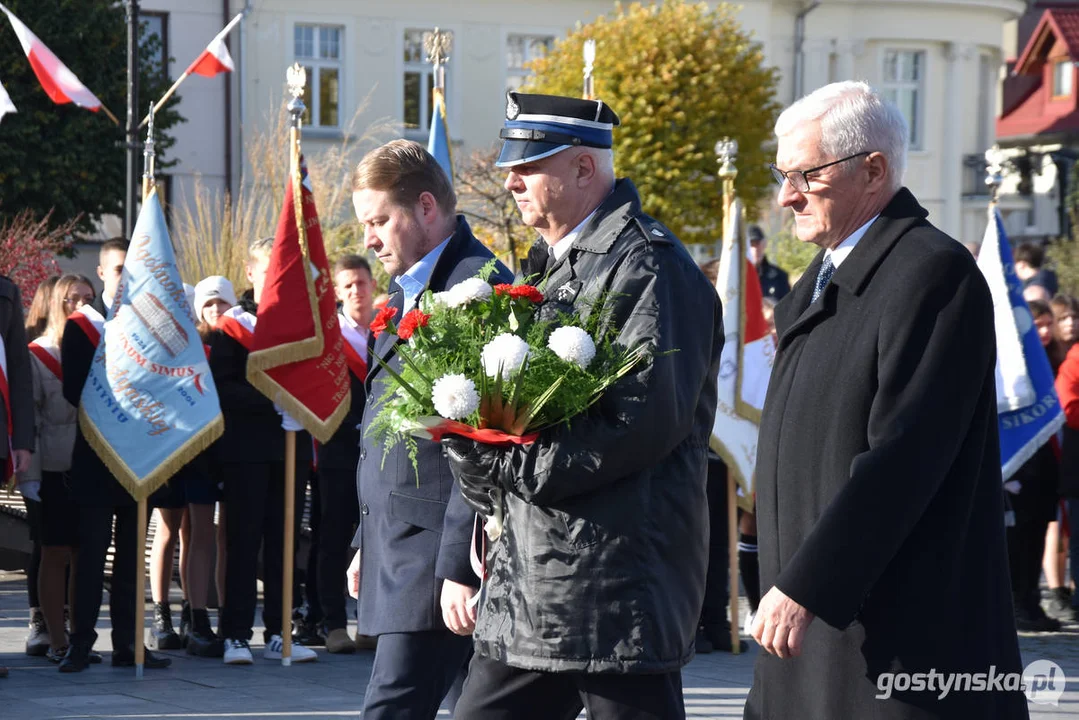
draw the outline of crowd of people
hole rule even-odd
[[[250,288],[238,297],[229,279],[211,275],[188,289],[197,328],[207,349],[226,422],[226,436],[187,465],[149,498],[157,519],[150,561],[150,581],[155,614],[146,638],[148,668],[167,667],[169,659],[152,651],[184,649],[190,655],[222,659],[228,664],[252,663],[249,643],[256,610],[257,574],[261,563],[265,585],[265,658],[281,659],[281,583],[284,522],[284,439],[280,412],[246,381],[246,346],[255,322],[273,238],[251,242],[246,269]],[[27,569],[30,620],[25,652],[57,664],[62,672],[78,672],[102,659],[93,649],[102,593],[107,547],[116,544],[110,590],[114,667],[133,664],[135,602],[134,569],[141,556],[134,545],[134,503],[88,447],[77,419],[82,390],[105,316],[117,290],[127,252],[126,242],[112,239],[100,246],[98,271],[101,293],[89,278],[75,274],[52,277],[39,285],[24,319],[29,361],[24,386],[32,391],[33,438],[27,466],[17,468],[17,485],[25,499],[33,549]],[[296,589],[292,660],[301,663],[318,657],[306,644],[323,645],[333,654],[373,648],[373,638],[348,635],[345,584],[350,539],[359,514],[353,478],[358,457],[356,428],[363,411],[363,366],[353,368],[353,411],[331,441],[317,448],[302,431],[297,446],[297,499],[301,508],[310,488],[312,537],[303,586]],[[343,255],[333,268],[344,336],[366,357],[366,328],[372,316],[375,285],[368,262],[358,255]],[[174,626],[169,599],[178,544],[181,603],[179,627]],[[7,367],[13,387],[25,379],[19,367]],[[215,633],[208,606],[218,606],[218,627]]]

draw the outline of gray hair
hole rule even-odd
[[[863,152],[881,152],[888,160],[888,180],[891,188],[897,190],[902,184],[909,142],[909,129],[903,114],[895,104],[885,99],[866,82],[844,81],[823,86],[795,102],[780,115],[775,125],[775,136],[783,137],[805,123],[820,121],[821,151],[830,158],[837,159]]]

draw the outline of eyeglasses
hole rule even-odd
[[[871,151],[862,152],[806,170],[799,170],[781,171],[774,163],[769,165],[776,183],[781,186],[786,179],[797,192],[808,192],[810,188],[808,176],[826,168],[843,163],[855,158],[871,155]]]
[[[96,297],[92,295],[81,296],[83,295],[71,295],[64,298],[64,303],[71,305],[91,305]]]

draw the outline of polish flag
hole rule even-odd
[[[0,83],[0,118],[1,120],[4,114],[17,112],[17,108],[12,101],[5,88]]]
[[[4,6],[0,4],[0,9],[6,14],[17,35],[34,72],[46,93],[57,104],[73,103],[80,107],[96,112],[101,108],[101,101],[87,88],[80,81],[32,31]]]
[[[234,71],[234,64],[225,42],[226,37],[242,18],[244,13],[241,12],[235,16],[223,30],[217,35],[194,61],[185,72],[185,74],[197,74],[207,77],[212,77],[220,73]]]

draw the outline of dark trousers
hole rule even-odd
[[[25,505],[32,549],[26,570],[29,608],[40,608],[38,593],[38,579],[41,556],[41,502],[25,499]]]
[[[226,603],[220,623],[220,634],[227,639],[251,640],[256,611],[259,549],[262,548],[264,593],[263,620],[265,628],[264,639],[267,643],[272,635],[280,635],[282,631],[282,598],[284,539],[284,464],[280,462],[228,463],[221,468],[224,479],[224,499],[227,508],[226,547],[228,562],[226,570]],[[297,539],[301,512],[306,472],[298,472],[296,483],[296,512],[294,520]]]
[[[115,507],[82,506],[79,522],[79,553],[75,568],[75,606],[72,611],[72,620],[75,632],[71,636],[72,644],[88,647],[92,646],[98,636],[95,630],[101,607],[106,554],[113,537],[113,519],[115,515],[115,553],[109,598],[112,643],[114,650],[133,647],[136,604],[136,562],[142,555],[141,548],[137,548],[137,508],[134,504]]]
[[[709,519],[709,557],[706,575],[705,592],[700,621],[701,626],[721,626],[727,623],[728,588],[729,582],[728,535],[727,468],[721,460],[709,458],[706,489]]]
[[[321,625],[323,617],[317,580],[318,572],[318,561],[321,545],[320,495],[321,473],[312,471],[309,478],[310,494],[309,528],[310,533],[304,573],[297,570],[297,581],[294,592],[294,609],[306,604],[307,608],[306,620],[316,626]],[[301,577],[303,586],[301,591],[299,585]]]
[[[347,624],[346,607],[346,582],[345,573],[352,558],[350,545],[359,516],[359,508],[355,480],[355,469],[348,470],[320,468],[317,490],[318,505],[314,508],[312,515],[318,514],[318,538],[315,568],[317,583],[317,597],[321,607],[321,616],[327,631],[346,628]]]
[[[472,649],[471,637],[457,636],[447,630],[422,632],[384,634],[379,636],[370,679],[365,694],[362,716],[364,720],[432,720],[436,716],[444,698],[452,714],[459,698]],[[471,718],[471,715],[457,715],[461,718]]]
[[[1007,548],[1012,589],[1017,605],[1029,609],[1040,604],[1040,592],[1039,587],[1047,528],[1049,523],[1049,518],[1043,506],[1046,502],[1041,498],[1032,498],[1022,493],[1016,495],[1008,493],[1007,499],[1015,517],[1015,525],[1006,528]]]
[[[465,720],[574,720],[582,709],[586,709],[589,720],[683,720],[685,716],[680,671],[654,675],[632,674],[602,674],[538,672],[515,668],[476,654],[471,661],[463,693],[456,707],[455,717]]]
[[[1072,580],[1079,584],[1079,579],[1075,576],[1079,575],[1079,499],[1067,498],[1065,502],[1067,513],[1069,528],[1069,560],[1072,576]],[[1072,609],[1079,608],[1079,590],[1072,595]]]

